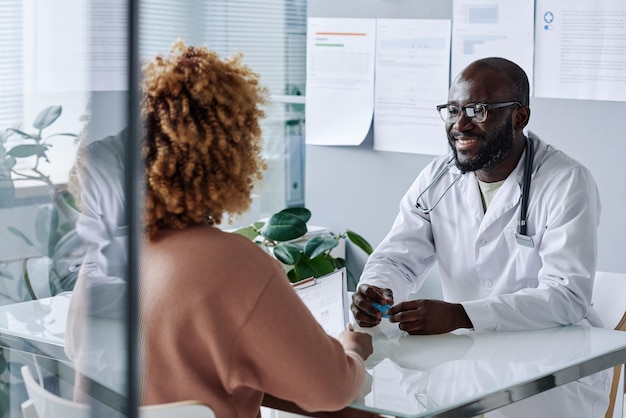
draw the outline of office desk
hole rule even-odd
[[[467,331],[431,336],[411,336],[399,330],[396,325],[384,320],[380,326],[372,329],[356,329],[373,334],[374,353],[366,362],[369,378],[362,390],[360,397],[351,404],[349,409],[335,414],[312,414],[323,417],[360,416],[358,412],[380,414],[402,417],[471,417],[501,407],[591,374],[626,362],[626,332],[578,326],[570,326],[523,332],[479,332]],[[265,402],[267,406],[292,412],[307,414],[292,403],[267,396]]]
[[[381,326],[368,331],[374,336],[374,353],[366,362],[371,378],[360,399],[353,403],[352,407],[373,412],[405,417],[456,416],[473,416],[514,402],[614,366],[626,362],[626,333],[589,327],[569,326],[542,330],[518,332],[477,332],[467,331],[431,336],[410,336],[385,320]]]
[[[72,292],[66,292],[52,297],[0,306],[0,346],[37,356],[40,360],[45,359],[52,360],[55,365],[51,367],[63,373],[63,379],[71,378],[72,384],[76,370],[89,379],[90,390],[95,398],[119,411],[124,410],[126,403],[125,395],[127,391],[126,383],[127,373],[126,327],[123,321],[99,318],[87,317],[84,326],[88,335],[86,343],[77,358],[71,361],[65,353],[66,325]]]
[[[54,297],[0,306],[0,341],[6,347],[64,361],[69,361],[64,351],[64,342],[67,313],[71,297],[71,292],[65,292]]]
[[[626,362],[626,332],[576,326],[561,327],[543,330],[519,332],[475,332],[467,331],[431,336],[410,336],[398,329],[396,325],[384,320],[379,327],[362,330],[373,335],[374,353],[366,362],[369,377],[359,396],[347,410],[333,414],[316,414],[320,416],[359,416],[360,412],[406,417],[470,417],[525,398],[594,373]],[[51,298],[0,307],[0,340],[23,341],[23,346],[51,356],[59,354],[59,360],[67,360],[62,349],[69,294]],[[121,371],[125,363],[125,348],[111,340],[115,335],[111,325],[122,327],[121,322],[100,324],[105,331],[98,334],[103,347],[92,354],[99,354],[99,366],[93,370],[108,371],[110,376],[87,373],[89,377],[120,394],[125,393]],[[302,413],[294,404],[267,396],[265,404],[271,407]]]

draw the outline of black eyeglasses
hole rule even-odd
[[[462,106],[451,104],[446,104],[438,105],[437,108],[442,120],[447,123],[456,123],[460,117],[463,110],[467,116],[474,122],[481,123],[486,120],[488,113],[488,109],[494,109],[506,107],[514,105],[522,107],[522,103],[515,101],[510,101],[508,102],[496,103],[492,104],[478,103],[473,103]]]

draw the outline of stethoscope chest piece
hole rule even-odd
[[[520,245],[525,246],[530,248],[534,248],[534,242],[532,237],[527,235],[522,234],[518,232],[515,232],[515,236],[516,242]]]

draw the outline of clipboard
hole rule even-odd
[[[337,336],[340,332],[345,330],[348,319],[347,278],[347,272],[345,266],[329,274],[316,278],[312,277],[293,284],[293,288],[327,334],[333,336]]]

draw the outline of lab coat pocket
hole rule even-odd
[[[529,238],[535,246],[525,246],[526,242],[520,243],[516,236],[516,230],[512,229],[504,230],[506,242],[511,260],[511,264],[515,270],[512,273],[515,278],[516,283],[525,283],[529,287],[538,285],[538,272],[541,265],[538,253],[538,236],[532,234]]]

